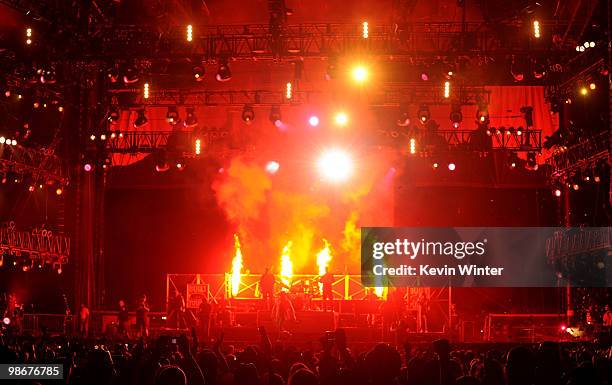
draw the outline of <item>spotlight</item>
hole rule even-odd
[[[480,104],[477,110],[476,114],[477,124],[482,125],[488,125],[490,122],[488,108],[489,107],[485,104]]]
[[[410,154],[415,154],[416,152],[416,140],[415,138],[411,138],[409,144],[409,148]]]
[[[274,174],[279,170],[280,166],[280,165],[278,162],[274,161],[269,161],[266,165],[265,170],[270,174]]]
[[[175,165],[177,169],[177,170],[182,171],[185,169],[185,165],[184,161],[178,159]]]
[[[556,197],[560,197],[562,195],[562,191],[561,190],[557,188],[557,189],[554,190],[554,194]]]
[[[455,171],[456,167],[456,164],[452,162],[448,164],[448,170],[451,171]]]
[[[27,45],[31,45],[32,43],[32,38],[33,32],[32,28],[28,27],[27,29],[26,27],[26,43]]]
[[[200,66],[195,66],[193,69],[193,75],[194,79],[198,82],[200,82],[204,80],[204,76],[205,72],[204,68]]]
[[[435,162],[432,164],[432,168],[435,170],[438,169],[439,165],[437,162]]]
[[[84,171],[89,172],[92,170],[92,165],[90,163],[86,163],[84,166]]]
[[[167,160],[166,152],[164,151],[159,151],[154,154],[155,168],[155,170],[160,173],[169,170],[170,167]]]
[[[107,77],[110,83],[117,83],[117,82],[119,78],[119,73],[117,68],[114,67],[107,70]]]
[[[286,86],[285,98],[289,100],[292,98],[292,83],[287,81]]]
[[[573,190],[578,191],[580,188],[579,184],[575,183],[572,186]]]
[[[595,83],[591,82],[589,85],[589,87],[591,90],[595,90],[597,87]]]
[[[150,88],[149,83],[145,83],[143,87],[143,98],[145,99],[149,99],[150,94],[149,93]]]
[[[334,118],[335,124],[341,127],[342,127],[346,126],[348,122],[348,115],[344,112],[341,111],[336,114]]]
[[[90,140],[93,141],[96,139],[96,135],[92,134],[91,136],[90,134]]]
[[[195,108],[193,107],[189,107],[187,108],[186,109],[186,117],[183,123],[184,127],[190,129],[191,129],[195,128],[198,124],[198,120],[195,113]]]
[[[367,21],[364,21],[362,24],[362,35],[363,39],[368,39],[369,35],[369,25]]]
[[[427,72],[422,72],[420,76],[420,79],[423,81],[427,81],[429,80],[429,76]]]
[[[0,144],[5,144],[6,140],[7,139],[3,136],[0,136]]]
[[[400,127],[408,127],[410,124],[410,119],[409,115],[407,111],[403,110],[400,114],[397,120],[396,124]]]
[[[528,152],[526,156],[526,160],[525,167],[527,170],[536,171],[538,168],[538,166],[536,158],[536,153],[534,152]]]
[[[254,120],[255,116],[255,114],[253,108],[249,105],[245,105],[242,112],[241,117],[243,121],[247,124],[249,124]]]
[[[508,158],[508,166],[510,169],[514,169],[517,167],[519,159],[516,153],[511,153]]]
[[[308,121],[310,125],[310,126],[315,127],[319,125],[319,120],[318,116],[314,115],[309,117]]]
[[[61,194],[62,196],[63,191],[64,190],[60,187],[59,186],[56,190],[56,195],[60,196]]]
[[[175,126],[178,123],[180,119],[178,111],[176,106],[169,106],[168,109],[166,116],[166,120],[171,126]]]
[[[109,111],[108,118],[109,122],[112,124],[118,123],[118,122],[120,118],[120,112],[117,106],[111,106]]]
[[[192,42],[193,38],[193,26],[191,25],[187,25],[186,30],[186,39],[188,42]]]
[[[450,80],[449,82],[448,80],[444,82],[444,98],[449,98],[450,96]]]
[[[452,123],[454,128],[458,128],[460,124],[462,121],[462,117],[461,106],[457,104],[453,104],[451,107],[451,111],[449,117]]]
[[[584,96],[586,96],[588,93],[588,89],[584,86],[580,88],[580,94]]]
[[[194,151],[196,155],[200,155],[201,153],[201,140],[200,138],[196,138],[194,142]]]
[[[361,65],[358,65],[352,69],[352,77],[354,81],[358,83],[362,83],[366,81],[368,77],[368,72],[367,68]]]
[[[141,109],[137,111],[137,116],[133,124],[134,128],[139,129],[145,126],[148,122],[148,120],[145,115],[145,109]]]
[[[216,75],[216,80],[220,82],[225,82],[230,80],[232,76],[230,68],[227,59],[222,59],[219,65],[218,71]]]
[[[337,183],[343,182],[347,180],[351,177],[353,170],[353,166],[352,161],[348,153],[340,149],[330,149],[323,152],[317,163],[317,167],[322,178],[330,182]]]
[[[418,112],[417,112],[419,120],[424,126],[429,120],[431,116],[430,111],[428,106],[424,104],[422,104],[419,108]]]
[[[533,33],[535,38],[539,38],[541,37],[540,28],[540,24],[538,20],[534,20],[533,23]]]
[[[123,81],[126,85],[135,83],[139,81],[139,77],[137,72],[135,68],[131,67],[128,67],[125,72],[123,77]]]
[[[275,105],[276,106],[272,106],[270,112],[269,119],[276,127],[280,128],[282,125],[281,114],[280,107]]]

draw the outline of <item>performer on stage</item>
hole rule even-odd
[[[88,336],[89,321],[90,317],[90,312],[86,305],[85,304],[81,304],[79,312],[79,331],[81,336],[86,337]]]
[[[175,323],[177,329],[182,329],[186,328],[186,320],[185,316],[186,310],[186,304],[184,296],[177,290],[175,290],[175,296],[170,306],[169,312],[168,319],[174,319]]]
[[[259,283],[259,289],[266,308],[266,310],[270,310],[273,303],[274,297],[274,290],[275,280],[273,274],[270,273],[269,268],[266,268],[264,273],[261,277]]]
[[[198,310],[198,314],[200,330],[201,339],[206,345],[209,341],[210,323],[211,317],[212,307],[210,303],[204,298],[201,303]]]
[[[295,310],[292,303],[288,293],[284,291],[281,291],[277,300],[272,310],[272,318],[276,323],[280,332],[285,331],[284,326],[286,321],[297,321]]]
[[[149,337],[149,319],[148,314],[150,310],[149,306],[147,302],[147,297],[143,293],[138,300],[138,304],[136,312],[136,323],[138,331],[138,337]]]
[[[333,293],[332,289],[334,281],[334,276],[326,269],[324,275],[320,277],[319,281],[322,285],[322,297],[324,310],[327,311],[329,303],[330,311],[334,311],[333,297]]]
[[[127,307],[123,299],[121,299],[118,304],[119,308],[118,313],[118,331],[120,336],[130,338],[129,331],[129,315]]]

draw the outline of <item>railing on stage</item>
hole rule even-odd
[[[25,313],[21,321],[21,325],[12,325],[18,327],[24,332],[34,334],[41,332],[44,327],[47,333],[54,334],[69,334],[76,329],[76,317],[73,315],[58,314],[38,313]]]
[[[566,331],[561,328],[565,316],[564,314],[546,313],[517,313],[503,314],[491,313],[485,318],[484,331],[484,341],[491,342],[529,342],[534,343],[538,341],[550,339],[555,340],[562,339],[561,333]]]

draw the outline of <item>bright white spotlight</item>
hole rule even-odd
[[[310,125],[311,126],[315,127],[319,125],[319,118],[316,116],[314,115],[310,117],[308,121]]]
[[[335,115],[334,120],[337,126],[345,126],[348,122],[348,116],[346,113],[342,112],[339,112]]]
[[[368,71],[366,67],[360,65],[353,68],[352,73],[353,80],[357,82],[358,83],[362,83],[367,80],[368,76]]]
[[[9,325],[11,322],[10,318],[6,317],[3,318],[3,322],[5,325]]]
[[[270,174],[274,174],[279,170],[280,166],[280,165],[278,162],[274,161],[270,161],[266,164],[265,168],[267,173],[268,172]]]
[[[322,178],[328,181],[336,183],[344,182],[352,176],[353,170],[353,163],[349,154],[343,150],[339,149],[330,149],[323,152],[317,163],[318,170]]]

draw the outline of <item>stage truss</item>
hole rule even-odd
[[[195,319],[195,311],[203,298],[213,303],[228,302],[234,309],[236,304],[243,302],[261,301],[259,286],[260,274],[242,274],[240,278],[240,285],[235,295],[232,294],[232,275],[228,273],[223,274],[166,274],[166,311],[170,312],[170,306],[177,290],[185,297],[188,310]],[[429,311],[441,315],[444,331],[450,331],[452,323],[452,289],[448,287],[431,288],[426,287],[394,288],[402,293],[405,304],[405,311],[408,316],[413,316],[417,323],[417,330],[421,330],[422,314],[423,309],[419,305],[419,301],[423,296],[427,298],[429,303]],[[342,302],[351,301],[366,301],[368,293],[376,290],[372,288],[367,288],[362,285],[360,275],[343,274],[335,276],[332,288],[334,300]],[[319,281],[319,275],[294,274],[291,279],[292,287],[308,286]],[[278,274],[274,277],[276,281],[275,289],[277,294],[283,289],[282,278]],[[383,288],[379,293],[382,299],[386,299],[388,294],[388,288]],[[200,288],[194,290],[194,286]]]

